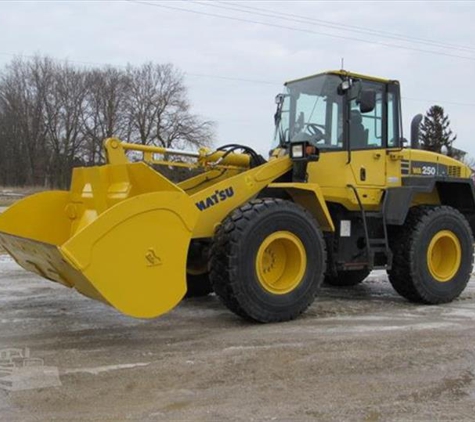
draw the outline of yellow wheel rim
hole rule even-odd
[[[256,269],[258,280],[262,287],[269,292],[275,294],[285,294],[295,289],[301,282],[305,273],[307,262],[307,258],[305,249],[300,239],[292,233],[287,231],[278,231],[268,236],[263,242],[259,248],[256,258]]]
[[[452,279],[456,274],[460,268],[462,255],[460,242],[456,235],[452,231],[446,230],[441,230],[432,238],[427,251],[427,261],[429,271],[433,278],[440,282],[446,282]]]

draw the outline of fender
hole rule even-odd
[[[272,183],[268,185],[268,189],[278,189],[285,190],[291,197],[295,203],[297,203],[307,209],[317,220],[322,230],[328,232],[335,232],[335,227],[322,193],[319,185],[315,183]]]
[[[413,177],[405,177],[403,180],[403,187],[387,188],[384,213],[385,213],[387,224],[400,225],[404,224],[408,212],[411,206],[418,205],[418,196],[425,195],[423,203],[429,203],[427,200],[427,194],[432,196],[430,203],[450,206],[457,209],[466,216],[474,231],[475,227],[473,217],[475,214],[475,189],[474,182],[469,178],[457,178],[437,177],[433,178]]]

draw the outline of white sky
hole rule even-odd
[[[123,65],[127,63],[138,64],[147,61],[173,64],[187,73],[186,80],[194,112],[217,122],[217,144],[236,142],[247,144],[263,153],[268,151],[273,131],[274,98],[284,81],[331,69],[339,69],[342,56],[347,70],[400,80],[402,87],[405,137],[409,138],[409,122],[414,114],[425,111],[434,103],[443,106],[450,117],[453,130],[459,135],[455,145],[475,156],[474,128],[475,115],[475,2],[437,1],[430,2],[388,1],[373,2],[341,1],[238,1],[229,2],[167,1],[155,2],[155,6],[124,1],[64,1],[36,2],[0,1],[0,65],[10,62],[13,54],[31,55],[39,53],[73,61]],[[321,21],[354,26],[453,45],[448,48],[405,42],[376,35],[358,33],[324,27]],[[169,9],[178,8],[295,28],[301,31]],[[217,7],[257,7],[272,11],[247,13]],[[257,15],[258,13],[285,13],[285,20]],[[393,48],[376,43],[399,45],[410,49]],[[289,15],[301,16],[312,21],[307,23]],[[261,81],[256,83],[222,78],[231,78]],[[354,38],[369,40],[377,44],[360,42]],[[435,54],[409,49],[431,50]],[[320,33],[333,34],[333,38]]]

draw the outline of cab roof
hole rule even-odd
[[[348,76],[376,82],[387,83],[398,83],[398,81],[391,80],[383,78],[372,76],[351,72],[344,70],[331,70],[316,74],[305,77],[292,80],[285,82],[284,86],[289,83],[301,81],[316,77],[316,76],[327,75]]]

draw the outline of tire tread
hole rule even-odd
[[[430,222],[437,216],[450,216],[454,217],[465,226],[465,230],[470,234],[472,245],[473,241],[470,227],[464,216],[457,210],[449,206],[417,206],[412,208],[409,212],[405,223],[402,227],[398,227],[394,234],[390,238],[390,243],[394,255],[392,269],[388,272],[389,280],[396,292],[410,301],[418,303],[433,304],[445,303],[454,299],[441,297],[437,298],[429,294],[422,286],[422,280],[416,273],[413,263],[418,252],[419,246],[415,240],[419,237],[426,226]],[[470,268],[473,264],[473,254],[472,254]],[[467,276],[467,283],[470,276]]]
[[[258,198],[250,201],[232,212],[216,230],[210,251],[210,279],[214,291],[226,307],[239,316],[247,320],[262,322],[281,322],[295,318],[306,310],[314,300],[318,288],[323,280],[323,276],[304,306],[299,307],[298,312],[293,309],[286,310],[277,318],[273,315],[266,313],[261,309],[252,309],[253,305],[247,298],[239,294],[237,275],[238,255],[238,249],[244,238],[246,229],[249,223],[260,214],[271,208],[298,210],[303,217],[314,222],[317,228],[316,232],[323,249],[324,256],[326,257],[326,250],[324,238],[313,216],[304,208],[292,202],[276,198]],[[326,263],[324,258],[323,264],[325,268]],[[254,317],[259,314],[259,318]]]

